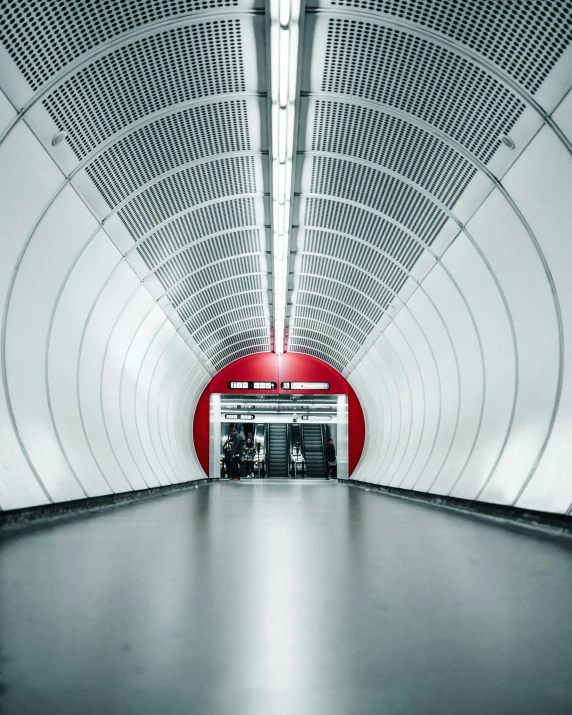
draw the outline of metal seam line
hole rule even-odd
[[[395,416],[392,407],[391,396],[387,382],[384,375],[377,368],[374,362],[373,357],[368,354],[367,359],[371,362],[372,366],[379,378],[380,383],[374,379],[373,383],[381,403],[383,403],[383,399],[379,387],[379,383],[383,385],[387,401],[387,411],[389,426],[388,424],[387,440],[385,431],[381,432],[379,444],[377,438],[374,444],[378,447],[375,452],[374,461],[379,467],[379,476],[376,475],[379,484],[383,478],[382,473],[382,468],[387,458],[391,442],[391,434],[393,433]]]
[[[177,482],[183,481],[184,470],[181,471],[179,462],[172,446],[168,421],[169,417],[168,413],[169,395],[172,388],[170,384],[175,376],[179,374],[181,367],[185,365],[186,355],[181,354],[181,358],[177,365],[166,370],[161,380],[158,391],[159,396],[167,393],[167,400],[165,406],[165,399],[157,400],[156,411],[157,424],[160,426],[158,430],[162,445],[173,470],[174,477]],[[172,347],[175,347],[176,343],[171,343]],[[164,412],[163,418],[160,414]],[[166,433],[166,438],[162,433]]]
[[[392,415],[395,409],[396,417],[395,422],[396,424],[395,439],[392,447],[393,428],[392,430],[384,458],[379,467],[379,471],[383,480],[387,469],[391,466],[396,454],[400,439],[403,420],[401,398],[398,384],[393,369],[382,356],[377,341],[372,348],[377,355],[379,360],[386,366],[386,373],[389,378],[392,389],[394,389],[394,400],[388,388],[389,400],[389,405]],[[387,465],[385,465],[385,461],[388,457]]]
[[[1,363],[3,387],[6,399],[6,404],[9,417],[16,439],[25,458],[42,491],[50,503],[54,502],[35,467],[25,447],[19,431],[13,410],[7,378],[6,350],[7,334],[7,324],[11,298],[14,284],[28,244],[52,204],[53,200],[59,195],[61,189],[59,187],[54,196],[40,213],[33,225],[30,236],[24,243],[13,270],[7,292],[2,321],[2,330],[0,343],[1,349]]]
[[[174,435],[175,429],[175,420],[171,420],[172,403],[173,391],[178,387],[177,392],[179,400],[186,381],[184,376],[180,380],[179,375],[183,369],[187,370],[187,378],[189,377],[187,361],[188,361],[188,351],[185,351],[185,356],[178,370],[171,378],[171,386],[169,390],[165,412],[165,422],[167,426],[167,436],[170,447],[182,477],[181,481],[186,481],[185,477],[188,467],[186,463],[185,455],[178,441]],[[196,376],[189,374],[193,381]]]
[[[134,331],[129,341],[121,367],[118,393],[119,415],[124,439],[131,457],[142,477],[146,482],[142,471],[133,452],[127,433],[123,412],[123,402],[122,398],[123,390],[125,367],[129,353],[141,329],[153,310],[159,310],[164,320],[161,324],[161,328],[168,319],[160,307],[151,299],[151,305],[143,317]],[[140,447],[152,473],[159,484],[161,483],[146,455],[143,445],[139,438]],[[137,379],[134,386],[133,417],[135,424],[137,419],[136,412],[136,399]],[[150,345],[150,341],[144,354],[146,355]],[[139,365],[138,376],[140,371],[142,360]]]
[[[163,471],[168,482],[172,483],[157,450],[156,440],[153,439],[150,416],[151,411],[150,400],[155,376],[157,369],[165,354],[169,350],[171,345],[176,338],[178,334],[175,330],[168,339],[156,359],[150,377],[146,392],[145,405],[145,410],[147,418],[147,424],[149,428],[149,441],[158,463]],[[159,336],[159,332],[157,332],[154,340]],[[164,449],[160,438],[161,445]],[[156,426],[158,430],[158,422]]]
[[[138,439],[147,462],[152,470],[157,476],[159,483],[163,483],[156,471],[153,467],[141,436],[141,432],[139,422],[137,415],[137,405],[141,375],[145,363],[152,347],[165,327],[170,324],[168,317],[164,315],[165,319],[148,342],[147,346],[139,364],[134,388],[133,401],[133,406],[132,406]],[[155,456],[159,467],[162,471],[168,483],[169,481],[168,476],[156,453]],[[147,402],[148,393],[148,388],[144,395]],[[150,431],[149,427],[149,442],[151,442]]]
[[[434,435],[430,450],[428,451],[426,459],[420,472],[424,471],[432,455],[440,429],[442,414],[441,378],[434,350],[425,331],[415,317],[412,310],[410,310],[415,324],[427,346],[433,365],[437,382],[438,398],[438,403],[437,418]],[[420,441],[416,454],[409,468],[404,475],[400,483],[400,487],[402,485],[411,470],[417,458],[422,441]],[[426,420],[427,416],[426,411],[424,408],[423,419],[423,435],[425,432]],[[393,319],[393,323],[397,325],[397,321]]]
[[[412,455],[409,467],[406,471],[400,482],[401,483],[411,468],[418,454],[422,441],[425,428],[426,404],[426,400],[425,381],[420,366],[419,362],[411,345],[405,334],[401,329],[395,320],[393,324],[396,330],[407,347],[416,366],[421,386],[421,393],[423,408],[422,412],[421,429],[417,443]],[[408,453],[415,421],[414,416],[415,412],[410,382],[408,378],[410,401],[410,427],[408,440],[399,464],[391,481],[394,481],[398,475],[401,468]]]
[[[179,440],[188,456],[191,464],[200,469],[196,456],[196,452],[189,438],[192,437],[194,421],[194,411],[193,406],[196,405],[195,396],[198,392],[197,401],[202,391],[203,377],[199,372],[193,375],[185,394],[177,403],[177,408],[179,415],[188,416],[188,422],[178,417],[179,431]]]
[[[151,412],[150,399],[158,368],[161,363],[166,359],[166,355],[170,352],[174,344],[176,334],[171,337],[165,346],[155,364],[149,386],[148,394],[147,413],[147,420],[149,425],[151,425]],[[158,400],[155,411],[156,423],[156,430],[158,437],[158,443],[166,460],[166,464],[168,464],[172,472],[172,476],[176,479],[177,475],[177,470],[173,468],[173,465],[169,457],[166,449],[161,431],[161,422],[159,418],[160,400]],[[161,395],[161,389],[165,379],[169,371],[167,367],[164,375],[159,378],[159,383],[156,392]],[[153,432],[151,432],[151,440],[153,443]],[[167,476],[170,483],[172,483],[171,478]]]
[[[45,349],[44,372],[44,380],[46,393],[46,397],[50,419],[58,444],[67,463],[70,469],[79,481],[79,478],[64,447],[59,430],[57,426],[52,404],[49,376],[49,359],[51,346],[52,332],[58,306],[69,279],[81,257],[94,238],[101,230],[101,226],[97,225],[94,231],[89,236],[84,244],[80,249],[76,257],[71,263],[57,293],[52,309],[48,326]],[[107,479],[94,455],[89,442],[86,443],[96,466],[102,478],[112,494],[116,492]]]
[[[123,306],[120,312],[116,318],[108,337],[105,348],[104,354],[101,365],[100,378],[100,405],[104,427],[112,451],[121,470],[127,479],[127,478],[116,454],[115,449],[112,444],[108,429],[103,406],[102,390],[103,388],[103,376],[108,348],[114,332],[117,325],[122,316],[129,306],[140,288],[146,289],[141,281],[135,288]],[[123,261],[123,258],[116,267],[116,270]],[[173,338],[179,333],[176,329]],[[143,481],[146,483],[145,477],[141,474]],[[85,323],[87,328],[90,318]],[[104,287],[108,286],[109,281],[107,281]],[[139,471],[137,463],[135,463]],[[154,305],[158,304],[155,301]],[[173,471],[176,475],[176,470]],[[99,295],[97,301],[99,300]]]
[[[401,457],[394,469],[393,475],[389,478],[389,484],[393,480],[398,472],[405,457],[410,443],[413,424],[413,399],[409,374],[404,365],[401,356],[396,349],[392,342],[383,334],[384,342],[390,348],[390,352],[395,356],[396,364],[400,367],[404,377],[407,388],[407,394],[409,399],[404,401],[409,403],[410,415],[410,419],[407,432],[407,436]],[[404,411],[402,405],[402,393],[397,387],[397,380],[394,374],[393,379],[396,385],[400,409],[400,425],[403,423],[403,419]],[[388,468],[390,468],[394,460],[397,453],[397,449],[402,435],[402,428],[400,426],[398,438],[393,456],[389,463]],[[393,368],[389,366],[390,371],[393,373]],[[398,327],[395,328],[400,332]]]

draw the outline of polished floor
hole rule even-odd
[[[216,484],[105,511],[5,537],[0,548],[0,712],[4,715],[342,715],[572,714],[572,538],[546,536],[334,483],[252,482]]]

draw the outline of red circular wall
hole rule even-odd
[[[195,410],[193,425],[193,436],[196,453],[203,470],[208,474],[209,460],[209,410],[210,394],[234,394],[228,387],[229,381],[272,381],[277,383],[278,387],[272,394],[348,394],[348,472],[352,474],[360,459],[365,439],[365,422],[362,408],[356,395],[351,386],[343,376],[331,366],[316,358],[298,353],[288,353],[278,356],[274,353],[258,353],[238,360],[228,365],[215,375],[202,393]],[[310,391],[294,391],[282,390],[280,386],[282,381],[311,382],[330,382],[330,390]],[[269,394],[268,391],[252,390],[240,390],[241,394]]]

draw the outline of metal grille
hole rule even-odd
[[[176,17],[203,10],[237,6],[237,0],[137,0],[133,2],[112,2],[104,0],[29,0],[24,3],[19,0],[5,0],[0,5],[0,39],[32,88],[36,89],[66,65],[98,45],[132,30],[167,18]]]
[[[216,369],[219,370],[227,364],[238,359],[257,352],[266,352],[270,350],[270,343],[265,334],[260,330],[260,334],[245,338],[237,342],[228,341],[222,341],[217,351],[212,353],[208,352],[206,353],[209,358]]]
[[[440,140],[414,125],[374,109],[336,101],[317,100],[312,120],[312,150],[355,157],[389,169],[407,178],[430,193],[451,208],[477,172],[474,166],[460,154]]]
[[[221,334],[224,330],[228,330],[230,325],[235,326],[252,320],[251,325],[264,327],[265,323],[265,317],[263,307],[261,304],[253,308],[249,305],[248,316],[245,320],[245,306],[241,306],[228,309],[222,315],[216,316],[199,327],[194,335],[196,341],[200,343],[210,336]]]
[[[354,236],[365,246],[370,245],[382,251],[400,261],[401,257],[406,255],[412,244],[416,246],[420,243],[402,226],[397,225],[381,214],[374,213],[356,205],[338,204],[333,197],[325,199],[308,199],[304,225],[328,230],[331,243],[335,240],[349,240]],[[407,261],[405,265],[411,265],[411,261]],[[324,247],[329,251],[330,245]],[[339,233],[339,239],[335,237]]]
[[[100,155],[87,167],[86,171],[110,207],[114,207],[141,186],[159,176],[183,164],[219,154],[250,150],[250,141],[248,132],[246,103],[243,99],[203,105],[189,108],[146,125],[123,138]]]
[[[231,301],[228,296],[219,297],[199,309],[192,310],[188,305],[180,306],[178,312],[185,322],[189,330],[200,339],[201,335],[207,331],[211,325],[221,325],[228,321],[232,321],[237,314],[244,314],[255,304],[252,315],[261,316],[264,296],[261,288],[258,296],[255,291],[249,291],[233,295]]]
[[[430,200],[405,183],[387,174],[381,173],[377,168],[365,167],[343,159],[318,157],[313,160],[312,193],[331,195],[381,211],[416,234],[425,238],[428,242],[442,226],[447,216]]]
[[[463,2],[456,0],[354,0],[330,0],[332,6],[344,7],[374,12],[401,19],[413,24],[433,30],[477,52],[492,62],[532,93],[536,92],[572,40],[572,2],[548,0],[506,0]]]
[[[240,157],[212,161],[197,167],[193,166],[185,169],[176,174],[170,175],[145,189],[119,211],[119,215],[134,237],[138,238],[172,217],[193,206],[232,195],[253,194],[256,190],[254,178],[254,163],[252,157]]]
[[[234,236],[236,231],[246,226],[253,225],[255,220],[254,199],[237,199],[233,198],[194,209],[176,216],[160,228],[152,231],[139,245],[137,249],[150,268],[164,260],[168,256],[195,241],[201,241],[217,235],[225,235],[227,239],[227,255],[236,253],[234,246]]]
[[[375,321],[370,318],[351,305],[330,296],[314,294],[300,289],[297,295],[296,316],[315,316],[324,321],[330,320],[340,329],[354,335],[357,340],[360,334],[365,338],[375,325]]]
[[[70,146],[78,158],[82,159],[109,137],[141,118],[189,100],[232,92],[244,91],[245,85],[239,20],[224,20],[179,27],[141,39],[100,58],[77,73],[54,90],[42,103],[57,125],[68,129]]]
[[[337,350],[323,350],[320,340],[306,338],[302,338],[292,335],[289,339],[288,347],[290,351],[310,355],[319,359],[331,365],[341,373],[348,362],[343,356],[338,357]]]
[[[404,112],[435,127],[462,145],[483,162],[488,161],[498,146],[499,135],[510,131],[526,107],[522,102],[493,77],[463,58],[430,42],[394,29],[354,20],[329,19],[322,90],[351,96],[380,103]]]
[[[229,247],[229,240],[225,234],[211,239],[189,244],[178,252],[173,254],[161,264],[152,268],[163,285],[167,288],[178,283],[186,277],[198,271],[197,266],[210,266],[214,263],[221,262],[221,266],[215,267],[219,276],[225,277],[227,266],[234,264],[227,262]],[[248,256],[248,270],[255,270],[259,267],[254,265],[252,257],[258,255],[260,248],[260,241],[258,232],[252,231],[241,231],[235,233],[232,238],[236,255],[241,257],[235,261],[239,264]],[[207,280],[207,276],[202,276],[200,283]],[[208,283],[200,286],[205,287]]]
[[[270,350],[270,340],[267,321],[267,293],[263,290],[258,256],[246,256],[242,255],[232,262],[220,261],[204,266],[173,285],[166,293],[200,348],[217,368],[241,356],[259,351]]]

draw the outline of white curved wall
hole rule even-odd
[[[1,357],[3,378],[0,387],[0,508],[12,509],[182,482],[204,477],[192,445],[191,422],[195,404],[210,375],[69,183],[24,122],[20,121],[0,146],[0,206],[1,228],[0,307],[3,318]],[[5,127],[14,114],[2,95],[0,121]]]
[[[502,181],[531,231],[496,188],[398,312],[349,376],[366,413],[366,447],[354,479],[409,489],[569,514],[572,500],[572,398],[567,358],[572,353],[572,250],[571,159],[548,128],[542,128]],[[185,481],[203,476],[192,445],[190,422],[197,399],[210,376],[26,125],[20,122],[0,147],[2,239],[1,283],[3,380],[0,386],[0,506],[10,509]],[[572,141],[572,94],[553,116]],[[3,103],[2,122],[11,120]]]
[[[355,365],[349,379],[365,408],[367,437],[364,453],[353,478],[377,484],[560,513],[570,513],[572,502],[572,372],[569,366],[572,345],[572,158],[551,128],[543,127],[474,215],[414,291],[394,313],[393,320],[379,326],[377,339]],[[572,140],[572,94],[568,95],[552,117]]]
[[[366,413],[366,447],[354,478],[402,488],[569,514],[572,502],[572,404],[570,363],[572,322],[572,93],[569,8],[557,7],[546,25],[548,0],[507,15],[500,3],[477,6],[487,32],[486,44],[463,3],[445,3],[438,14],[425,2],[413,3],[421,12],[400,12],[400,3],[333,3],[309,2],[302,46],[295,227],[297,244],[291,254],[289,346],[337,364],[355,387]],[[270,347],[269,291],[270,217],[267,120],[266,25],[259,2],[240,0],[214,12],[190,0],[155,4],[157,17],[137,3],[115,5],[118,34],[106,8],[85,5],[85,13],[62,21],[55,3],[39,4],[33,16],[8,2],[3,20],[23,42],[0,50],[0,155],[0,508],[9,509],[180,482],[202,477],[191,439],[190,417],[214,366]],[[531,56],[524,77],[510,58],[537,46],[546,50]],[[435,58],[429,74],[405,71],[418,57]],[[364,44],[360,60],[357,43],[340,40],[335,28],[343,26]],[[516,27],[525,31],[508,50],[503,38]],[[393,78],[398,102],[388,82],[379,96],[373,91],[385,76]],[[69,139],[54,147],[51,138],[65,126]],[[393,37],[400,52],[386,52],[383,38]],[[514,153],[500,139],[505,130],[514,142]]]

